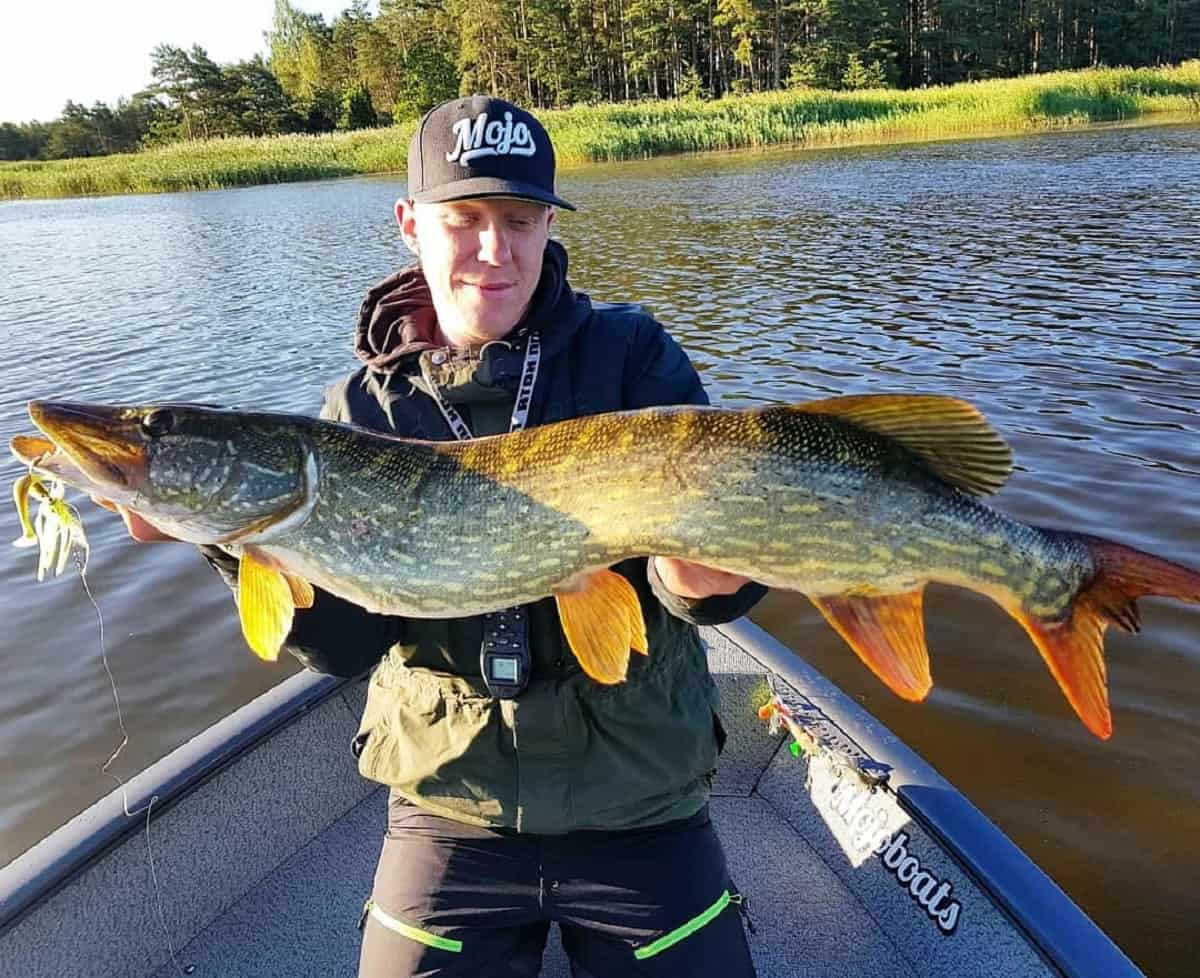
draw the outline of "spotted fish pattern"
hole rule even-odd
[[[33,402],[30,415],[53,443],[58,463],[42,458],[42,469],[125,503],[181,539],[220,543],[372,610],[421,618],[471,615],[540,599],[628,557],[660,555],[691,560],[809,595],[864,662],[899,695],[920,700],[931,686],[920,599],[929,580],[966,587],[992,597],[1022,623],[1084,723],[1101,738],[1112,733],[1101,644],[1106,624],[1137,628],[1136,597],[1151,592],[1200,601],[1200,574],[1101,538],[1025,525],[986,505],[980,497],[998,489],[1012,469],[1008,447],[972,406],[949,397],[879,395],[745,410],[681,407],[598,415],[467,442],[426,442],[391,437],[345,425],[288,415],[223,411],[186,405],[119,407]]]

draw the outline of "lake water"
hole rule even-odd
[[[973,400],[1011,441],[1019,468],[995,505],[1026,521],[1102,533],[1179,561],[1200,564],[1200,127],[1190,125],[823,152],[776,151],[595,167],[564,174],[559,189],[582,210],[560,216],[556,232],[572,254],[571,281],[598,298],[642,301],[690,351],[714,399],[734,406],[869,391],[936,391]],[[352,368],[352,328],[363,291],[408,258],[389,211],[403,183],[375,178],[204,193],[0,205],[0,440],[30,429],[23,406],[30,396],[101,400],[189,399],[315,413],[325,385]],[[1141,636],[1110,632],[1106,646],[1116,735],[1106,744],[1092,738],[1073,715],[1022,630],[986,599],[935,586],[925,602],[936,689],[923,705],[901,703],[869,675],[802,596],[773,593],[754,617],[883,719],[1006,830],[1152,975],[1193,973],[1200,940],[1195,924],[1200,912],[1200,611],[1147,600]],[[129,544],[115,516],[84,508],[93,550],[89,573],[131,740],[112,769],[128,777],[296,669],[258,663],[241,642],[229,593],[188,546]],[[112,788],[101,767],[120,740],[109,682],[101,665],[98,620],[75,575],[36,586],[31,552],[12,549],[1,563],[0,865]],[[0,539],[18,537],[12,508],[0,508]],[[20,469],[2,461],[0,479],[7,487]]]

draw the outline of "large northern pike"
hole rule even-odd
[[[1137,630],[1136,597],[1152,593],[1200,602],[1200,573],[1101,538],[1021,524],[976,499],[1001,487],[1012,469],[1008,446],[971,405],[945,396],[847,396],[809,404],[749,410],[675,407],[588,417],[468,442],[423,442],[292,415],[235,412],[188,405],[116,407],[34,400],[28,410],[47,438],[14,438],[13,452],[32,469],[127,506],[167,533],[195,543],[218,543],[241,555],[239,606],[246,640],[264,658],[277,654],[297,606],[310,604],[313,584],[374,611],[421,617],[474,615],[555,594],[567,638],[586,673],[604,683],[624,679],[631,649],[646,652],[641,612],[632,586],[608,567],[627,557],[657,555],[685,558],[808,595],[859,656],[897,695],[919,701],[932,687],[922,617],[922,590],[929,580],[962,586],[992,597],[1025,627],[1077,714],[1097,737],[1111,736],[1101,635],[1108,624]]]

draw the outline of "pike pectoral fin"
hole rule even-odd
[[[600,683],[611,684],[623,681],[626,677],[631,649],[646,655],[648,645],[640,603],[633,587],[623,576],[611,570],[602,570],[591,575],[572,590],[554,591],[563,630],[573,653],[588,676]]]
[[[287,575],[260,562],[246,553],[242,558],[239,569],[238,604],[243,635],[251,649],[264,661],[275,661],[292,624],[295,603]]]
[[[906,700],[920,701],[927,695],[932,685],[929,662],[924,636],[922,605],[923,589],[910,592],[875,595],[827,595],[810,598],[832,626],[847,642],[866,665],[895,693]]]
[[[307,609],[313,607],[315,596],[312,585],[306,580],[294,575],[284,573],[284,577],[288,585],[295,608]]]

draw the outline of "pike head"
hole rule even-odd
[[[13,453],[40,472],[134,510],[166,533],[197,543],[247,543],[273,538],[302,522],[316,503],[318,466],[302,423],[283,415],[243,413],[193,405],[114,406],[35,400],[28,405],[32,421],[49,439],[22,437],[13,440]]]

